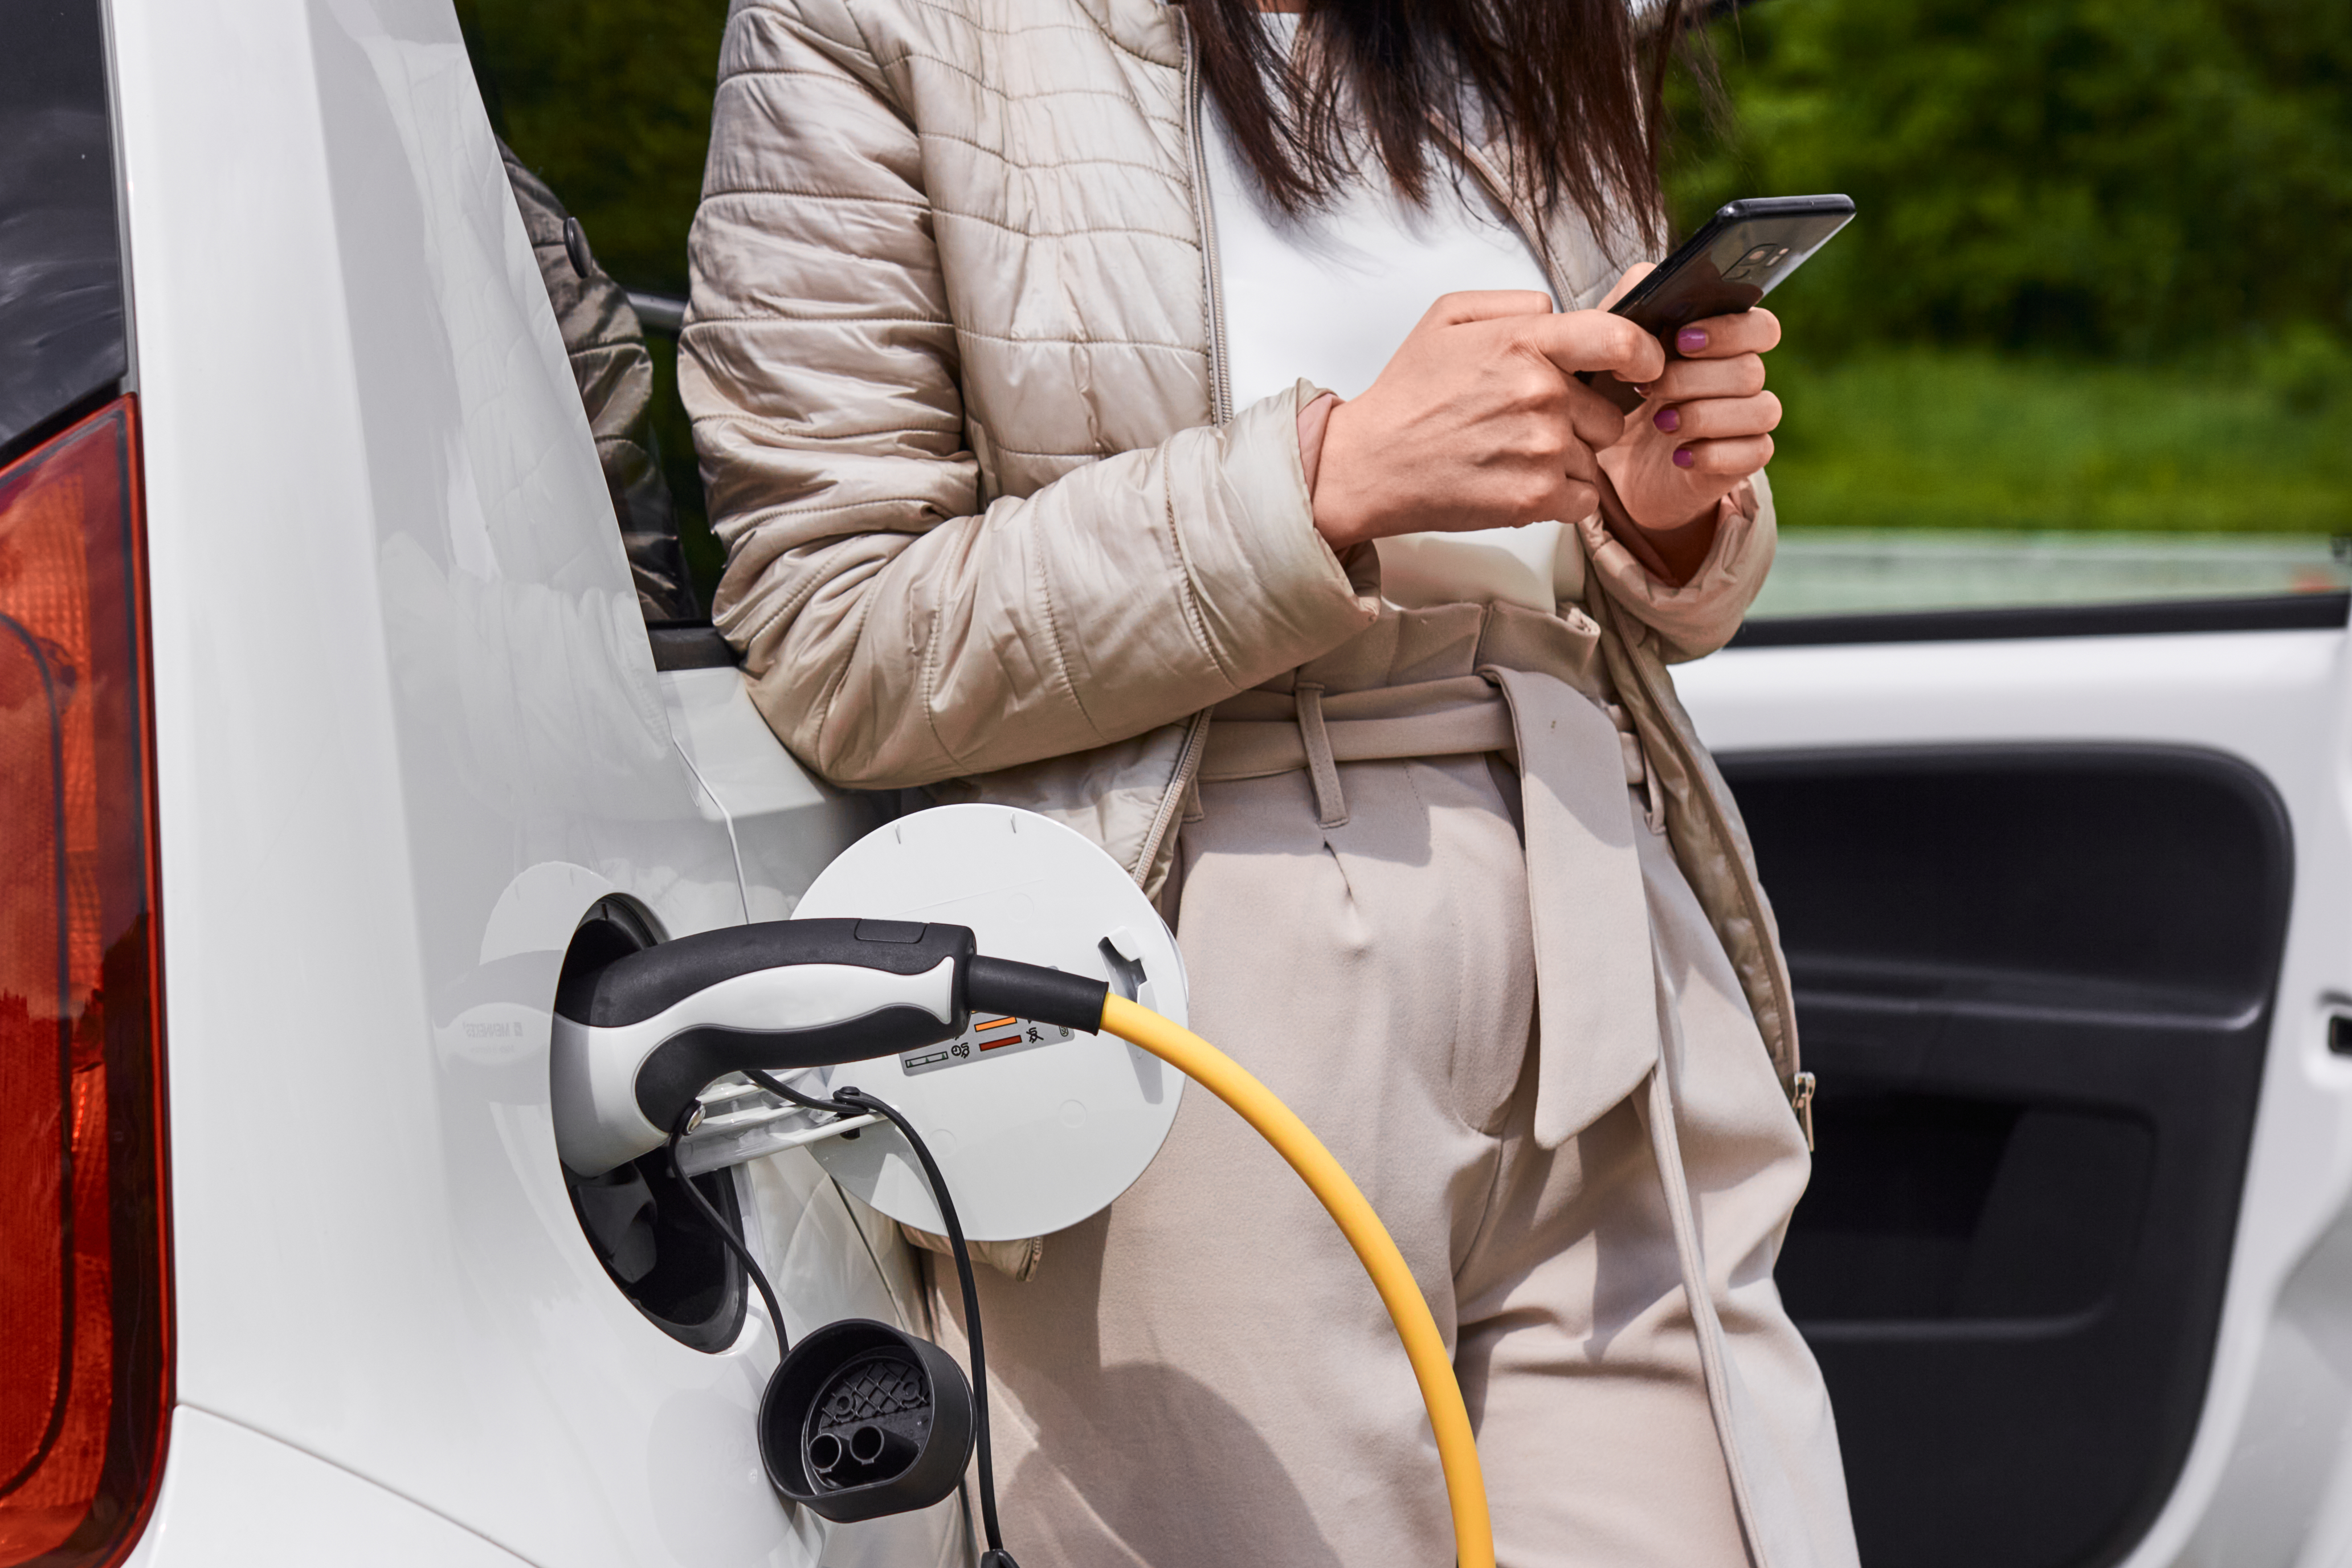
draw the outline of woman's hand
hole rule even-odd
[[[1712,519],[1718,500],[1769,463],[1782,410],[1779,399],[1766,389],[1762,355],[1780,342],[1779,321],[1769,310],[1759,309],[1691,322],[1676,334],[1676,358],[1652,382],[1636,384],[1645,402],[1623,418],[1622,438],[1601,453],[1600,462],[1629,514],[1645,531],[1666,532]],[[1651,268],[1645,265],[1630,270],[1609,297],[1612,302]]]
[[[1615,405],[1574,378],[1580,372],[1608,371],[1639,385],[1670,374],[1658,342],[1626,320],[1600,310],[1553,313],[1548,297],[1534,291],[1477,291],[1441,296],[1392,356],[1369,392],[1333,409],[1326,426],[1314,496],[1314,525],[1334,550],[1404,531],[1465,531],[1582,519],[1596,510],[1599,450],[1622,442],[1630,426]]]

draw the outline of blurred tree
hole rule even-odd
[[[580,220],[601,265],[631,287],[683,296],[687,288],[685,240],[700,189],[726,0],[457,0],[457,11],[494,127]]]
[[[1686,133],[1672,184],[1685,226],[1733,195],[1844,191],[1856,198],[1861,217],[1788,291],[1785,312],[1813,351],[1922,340],[2147,359],[2283,346],[2298,367],[2335,358],[2352,327],[2352,6],[2340,0],[1766,0],[1720,25],[1717,42],[1732,110],[1727,128],[1707,132],[1686,88],[1677,104]]]
[[[629,288],[682,297],[688,292],[687,236],[699,196],[726,0],[457,0],[457,15],[492,126],[580,221],[599,265]],[[658,331],[648,338],[655,363],[654,423],[657,454],[674,500],[681,540],[702,604],[711,603],[725,552],[709,531],[690,428],[676,389],[676,343]]]
[[[1669,182],[1685,228],[1731,195],[1846,190],[1860,203],[1860,220],[1772,302],[1790,327],[1773,380],[1790,396],[1778,463],[1787,520],[1799,522],[2341,530],[2352,526],[2352,449],[2336,426],[2352,394],[2352,11],[2347,0],[1760,0],[1717,27],[1730,114],[1711,131],[1686,80],[1675,89],[1683,130]],[[633,288],[682,295],[727,0],[456,0],[492,123],[579,217],[603,266]],[[672,345],[655,342],[662,455],[706,601],[721,553],[703,522],[690,435],[676,396]],[[2125,374],[2098,362],[2176,363]]]

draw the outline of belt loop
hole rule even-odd
[[[1318,826],[1328,830],[1347,825],[1349,814],[1322,713],[1322,696],[1325,689],[1321,684],[1303,683],[1294,688],[1297,718],[1318,810]]]

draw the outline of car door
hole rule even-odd
[[[2336,593],[2204,601],[1753,619],[1734,647],[1678,672],[1679,689],[1744,811],[1793,971],[1806,1065],[1819,1075],[1815,1173],[1779,1262],[1780,1289],[1822,1363],[1835,1405],[1864,1561],[1874,1568],[2339,1563],[2347,1542],[2343,1440],[2352,1408],[2352,1276],[2347,1269],[2347,1111],[2352,1111],[2352,864],[2346,752],[2346,595]]]

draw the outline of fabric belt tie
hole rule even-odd
[[[1634,1090],[1660,1058],[1649,919],[1635,837],[1644,827],[1627,790],[1650,785],[1652,826],[1658,826],[1658,801],[1637,741],[1623,718],[1553,675],[1490,667],[1480,675],[1337,694],[1303,683],[1293,695],[1253,690],[1221,705],[1210,726],[1201,778],[1213,784],[1306,770],[1313,782],[1319,824],[1329,830],[1349,820],[1338,763],[1502,752],[1517,763],[1538,988],[1538,1085],[1534,1133],[1540,1146],[1556,1149]]]
[[[1321,731],[1320,752],[1331,763],[1502,752],[1517,760],[1517,746],[1510,698],[1486,678],[1475,676],[1330,696],[1322,686],[1302,683],[1296,689],[1295,710],[1266,717],[1274,695],[1253,690],[1217,708],[1201,774],[1202,782],[1228,782],[1302,770],[1318,772],[1313,732]],[[1645,785],[1649,780],[1638,741],[1621,708],[1609,706],[1627,785]],[[1542,676],[1575,697],[1574,688]],[[1293,709],[1293,699],[1281,699],[1280,707]],[[1335,773],[1326,787],[1338,788]]]

